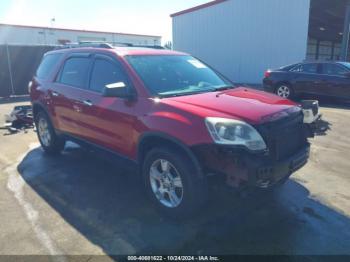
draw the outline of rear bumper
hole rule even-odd
[[[197,156],[207,172],[225,176],[226,182],[229,185],[233,187],[239,187],[246,186],[250,187],[267,188],[276,184],[282,180],[287,179],[293,173],[304,166],[308,161],[310,153],[310,145],[306,143],[305,147],[287,158],[279,161],[271,160],[269,156],[265,154],[255,154],[239,149],[234,149],[229,147],[211,146],[201,146],[194,149]]]
[[[269,80],[271,79],[265,78],[263,80],[263,90],[267,92],[274,93],[275,89],[274,91],[274,85],[273,81]]]

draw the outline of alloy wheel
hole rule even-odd
[[[170,208],[174,208],[180,205],[182,201],[183,197],[183,186],[180,174],[173,165],[167,160],[159,159],[154,161],[150,169],[150,181],[152,190],[154,194],[160,203],[165,206]]]
[[[38,123],[38,132],[40,139],[44,146],[49,147],[51,142],[51,135],[50,133],[48,124],[46,119],[42,118],[41,117]]]
[[[283,98],[289,98],[291,93],[291,91],[289,87],[284,85],[280,86],[277,90],[277,95]]]

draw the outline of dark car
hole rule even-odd
[[[274,93],[284,98],[289,98],[291,99],[299,95],[308,94],[308,95],[327,96],[350,99],[350,63],[346,62],[304,62],[283,67],[276,70],[269,70],[265,72],[265,77],[263,80],[264,90],[268,92]]]
[[[70,140],[129,159],[128,163],[137,165],[151,199],[157,207],[169,215],[177,217],[187,216],[205,203],[208,183],[208,175],[222,176],[224,181],[233,186],[240,187],[246,186],[266,188],[283,183],[291,174],[305,165],[308,159],[310,146],[305,131],[304,116],[301,108],[292,101],[259,91],[242,87],[235,87],[205,64],[187,54],[164,50],[133,48],[105,48],[72,48],[47,53],[29,86],[38,138],[45,152],[52,154],[56,154],[63,150],[65,141]]]

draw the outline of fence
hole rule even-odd
[[[30,46],[8,45],[0,45],[0,97],[6,97],[13,96],[24,95],[28,94],[28,83],[32,78],[39,64],[44,53],[45,53],[55,48],[52,46]]]

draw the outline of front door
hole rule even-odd
[[[305,63],[307,64],[302,64],[292,70],[293,71],[295,75],[295,80],[294,78],[295,83],[294,87],[296,92],[298,93],[313,94],[321,94],[322,92],[319,85],[321,81],[320,69],[320,65],[317,63]]]
[[[322,74],[324,78],[322,90],[323,88],[325,93],[328,96],[350,99],[350,79],[349,74],[350,70],[343,66],[338,64],[330,63],[324,63],[322,66]]]
[[[94,59],[93,66],[91,71],[89,88],[81,98],[81,119],[84,125],[82,127],[84,138],[90,141],[116,151],[124,155],[131,155],[134,138],[133,127],[135,122],[134,111],[135,102],[126,100],[121,98],[111,97],[103,97],[102,92],[106,85],[123,82],[130,88],[130,83],[126,74],[116,59],[103,55],[96,55]]]

